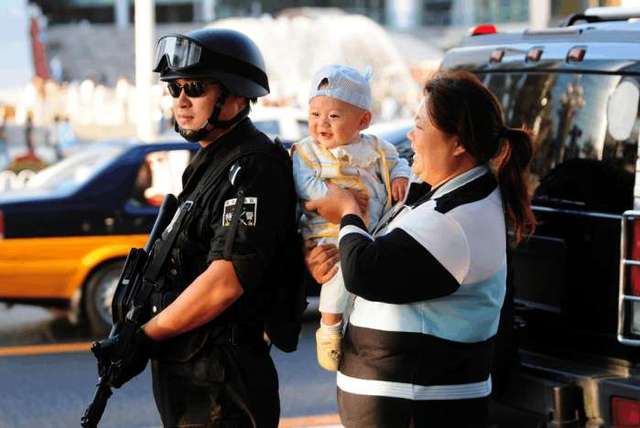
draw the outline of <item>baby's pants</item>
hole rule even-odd
[[[338,270],[334,276],[326,283],[322,285],[320,295],[319,311],[323,313],[342,314],[347,308],[351,295],[346,289],[339,263],[338,264]],[[317,244],[333,244],[337,246],[338,242],[338,238],[322,238],[317,241]]]

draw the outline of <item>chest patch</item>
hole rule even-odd
[[[245,197],[241,208],[242,210],[240,214],[240,221],[243,225],[255,227],[257,219],[257,211],[258,197]],[[238,204],[237,201],[237,197],[232,199],[229,199],[224,202],[224,206],[222,220],[222,225],[226,227],[230,225],[235,211]]]

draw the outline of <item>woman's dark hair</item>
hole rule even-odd
[[[426,109],[432,124],[446,134],[457,136],[467,152],[480,164],[491,163],[495,170],[502,195],[507,221],[513,230],[516,244],[526,235],[531,234],[535,227],[535,218],[530,206],[530,196],[527,188],[528,170],[533,150],[531,136],[526,130],[506,127],[501,106],[498,100],[480,81],[475,75],[465,71],[444,71],[439,73],[426,83],[424,91],[427,96]]]

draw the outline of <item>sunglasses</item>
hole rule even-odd
[[[183,89],[187,97],[195,98],[203,96],[206,91],[207,87],[212,83],[209,82],[196,81],[192,82],[188,82],[182,85],[181,85],[176,82],[169,82],[167,86],[170,94],[173,98],[178,98]]]

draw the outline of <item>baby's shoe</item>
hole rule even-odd
[[[342,336],[340,331],[333,331],[321,328],[319,328],[316,333],[316,339],[317,359],[320,366],[326,370],[334,372],[337,371],[342,353],[341,348],[341,342]]]

